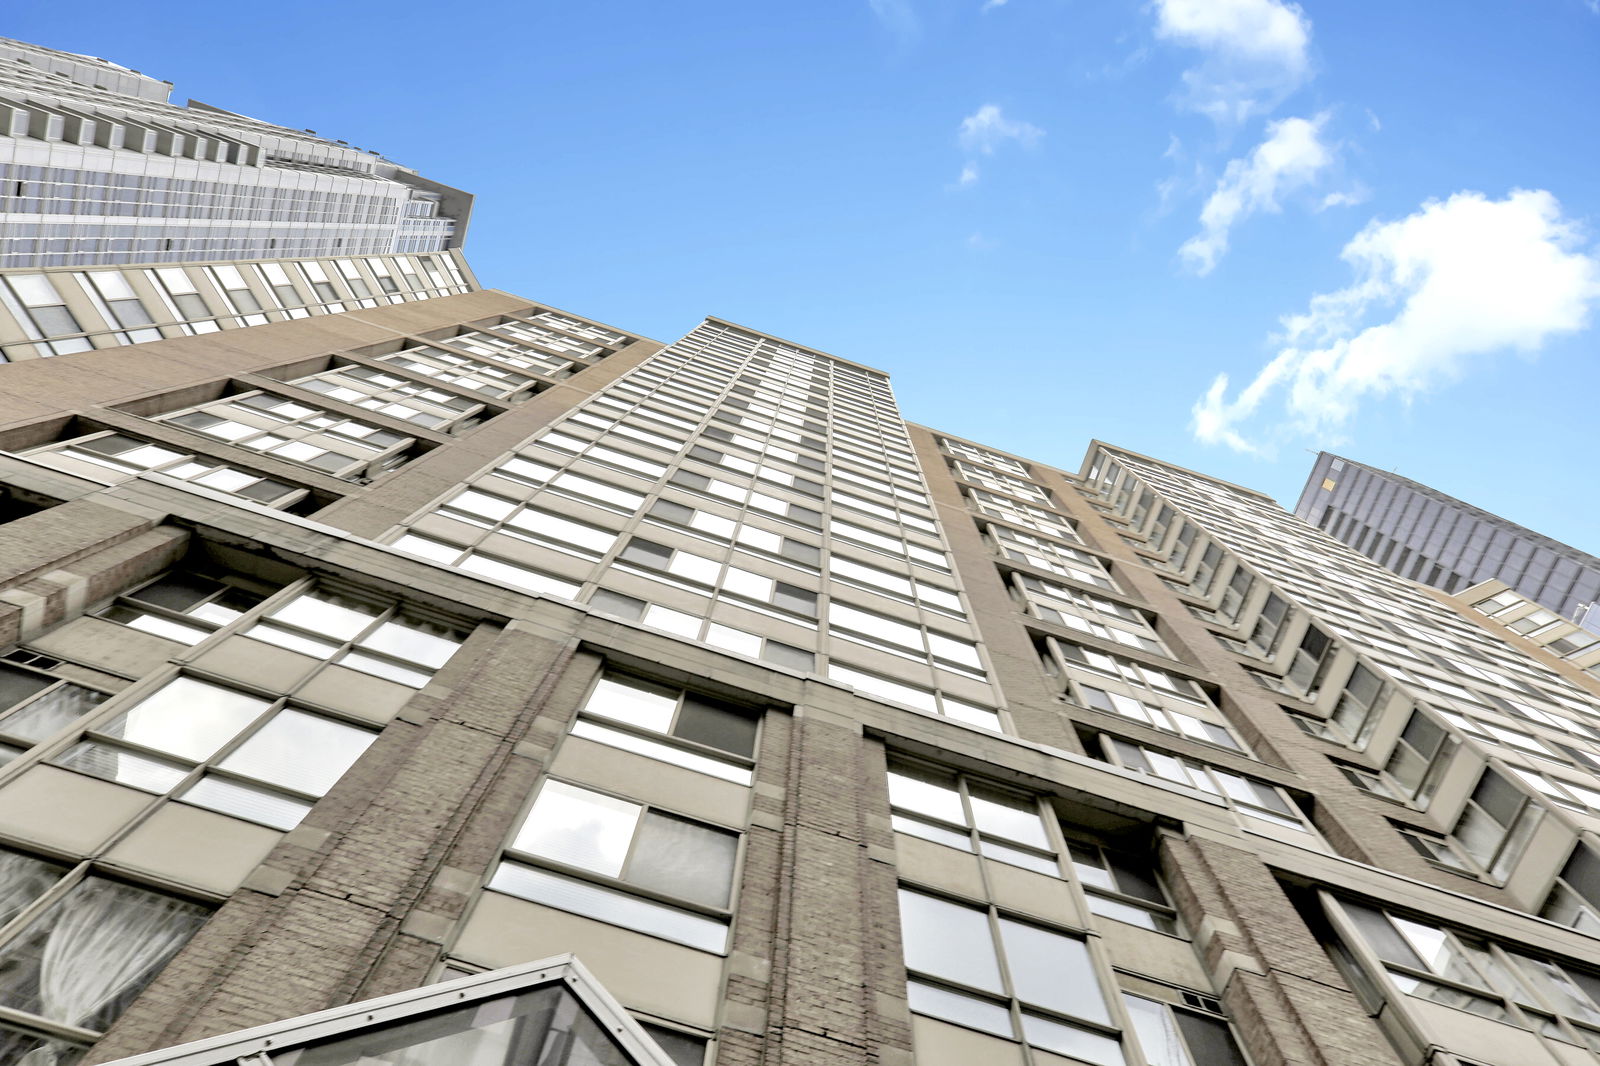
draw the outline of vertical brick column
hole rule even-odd
[[[514,622],[502,632],[482,626],[437,680],[443,692],[415,697],[345,777],[206,925],[123,1016],[85,1061],[102,1061],[314,1011],[421,984],[439,954],[428,912],[417,907],[435,883],[453,847],[469,832],[502,840],[539,770],[538,762],[517,756],[517,747],[546,710],[560,708],[551,695],[574,646],[539,634],[533,626]]]
[[[884,998],[883,989],[905,987],[898,942],[892,847],[881,747],[863,737],[859,725],[841,710],[848,700],[824,686],[808,685],[811,701],[796,711],[785,759],[787,790],[758,790],[757,824],[752,827],[726,1014],[733,1023],[721,1034],[720,1066],[812,1066],[816,1064],[910,1064],[909,1033],[903,999]],[[764,1016],[764,1031],[759,1038],[752,1023]],[[757,894],[772,887],[766,901]]]
[[[1269,869],[1249,852],[1209,839],[1167,837],[1163,845],[1163,865],[1179,907],[1228,1010],[1256,1066],[1400,1066],[1400,1059],[1308,928]]]

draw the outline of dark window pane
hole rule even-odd
[[[1426,756],[1431,756],[1445,736],[1444,730],[1427,716],[1419,711],[1412,714],[1402,733],[1402,738],[1413,747]]]
[[[690,696],[686,697],[674,733],[678,737],[704,744],[747,757],[753,757],[756,732],[756,719],[742,710]]]
[[[80,442],[75,447],[100,454],[113,455],[128,451],[141,446],[142,442],[135,439],[117,434],[112,434],[108,436]]]
[[[1562,871],[1562,876],[1575,891],[1590,903],[1600,906],[1600,860],[1590,848],[1580,843]]]
[[[1179,1009],[1173,1009],[1175,1018],[1189,1049],[1192,1061],[1210,1066],[1248,1066],[1232,1037],[1227,1023],[1219,1019]]]
[[[1107,857],[1115,875],[1116,887],[1125,894],[1159,904],[1166,904],[1166,899],[1147,862],[1143,862],[1130,855],[1108,852]]]
[[[620,558],[629,562],[658,569],[664,569],[671,559],[672,549],[640,537],[634,537],[620,554]]]
[[[347,456],[332,452],[325,452],[305,460],[306,464],[314,468],[325,470],[329,472],[336,472],[350,465],[354,460]]]
[[[54,683],[53,678],[23,670],[0,663],[0,709],[8,708],[35,694]]]
[[[783,666],[802,671],[812,671],[815,666],[815,657],[811,652],[768,638],[762,652],[762,658]]]
[[[633,620],[640,620],[647,605],[645,601],[605,589],[599,589],[594,592],[590,600],[590,605],[595,609],[604,613]]]
[[[817,594],[802,588],[782,582],[776,582],[772,601],[774,605],[797,613],[813,617],[817,614]]]
[[[682,525],[687,525],[695,514],[693,509],[679,503],[663,499],[659,499],[651,506],[650,513],[655,516]]]
[[[183,612],[222,589],[219,583],[197,576],[181,572],[172,572],[131,594],[130,598],[179,612]]]
[[[237,490],[237,494],[247,498],[265,502],[275,500],[292,490],[294,486],[274,480],[263,478],[253,484]]]
[[[1502,826],[1509,826],[1514,818],[1524,799],[1523,794],[1494,771],[1486,771],[1474,791],[1472,797],[1484,811]]]
[[[815,546],[785,537],[781,547],[781,553],[785,558],[795,561],[812,565],[817,565],[820,561],[820,549]]]
[[[1381,959],[1421,970],[1427,969],[1422,960],[1381,912],[1350,901],[1343,901],[1343,908],[1357,926],[1362,936]]]
[[[700,474],[685,470],[677,470],[670,479],[674,483],[698,490],[703,490],[709,486],[710,479]]]

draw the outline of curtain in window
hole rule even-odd
[[[60,867],[13,852],[0,851],[0,925],[10,922],[20,911],[50,889],[65,871]]]
[[[199,906],[98,878],[89,878],[70,893],[46,919],[51,928],[42,953],[39,992],[41,1014],[53,1019],[88,1028],[103,1028],[200,926],[206,914]]]

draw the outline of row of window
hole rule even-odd
[[[15,347],[43,357],[92,350],[90,335],[107,338],[115,344],[135,344],[173,336],[215,332],[225,323],[242,326],[325,313],[467,291],[467,281],[450,257],[398,256],[294,262],[274,262],[79,272],[12,274],[0,280],[0,302],[34,344]],[[92,306],[100,320],[83,323],[71,307]]]

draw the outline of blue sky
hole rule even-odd
[[[1600,555],[1600,498],[1595,471],[1600,297],[1600,0],[1410,3],[1387,0],[812,0],[806,3],[663,2],[193,5],[95,2],[14,9],[0,33],[120,62],[176,83],[176,94],[346,140],[478,194],[467,254],[484,283],[669,340],[711,313],[889,370],[908,418],[1072,469],[1096,436],[1293,500],[1319,447],[1404,473]]]

